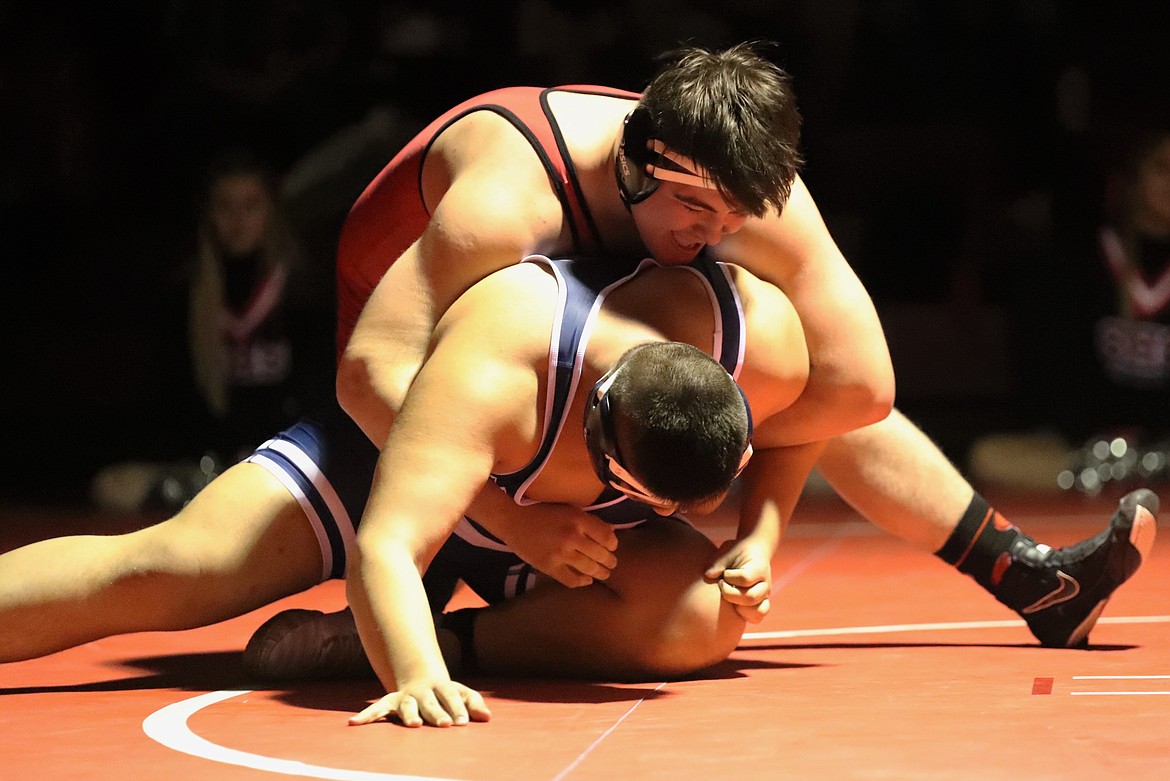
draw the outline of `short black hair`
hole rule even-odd
[[[691,46],[667,52],[660,59],[664,66],[646,87],[639,105],[648,111],[655,136],[672,149],[695,160],[710,173],[723,196],[754,216],[763,216],[769,206],[782,211],[803,160],[799,150],[801,120],[789,74],[759,53],[771,43],[745,42],[720,51]]]
[[[629,446],[621,451],[629,463],[624,464],[656,495],[675,502],[692,503],[719,496],[729,488],[737,473],[749,438],[749,415],[742,393],[722,365],[694,346],[678,342],[656,342],[636,346],[623,356],[609,392],[614,413],[628,420]]]

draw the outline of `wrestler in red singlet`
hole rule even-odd
[[[364,304],[388,267],[420,237],[431,217],[421,196],[421,174],[426,154],[437,136],[454,122],[474,111],[490,110],[509,120],[528,140],[540,158],[561,204],[577,251],[596,250],[600,244],[597,229],[581,195],[572,161],[566,157],[562,135],[548,105],[548,94],[559,90],[633,99],[639,94],[600,86],[576,85],[550,88],[516,87],[496,90],[465,101],[439,117],[418,134],[386,166],[359,197],[350,212],[340,238],[337,265],[338,309],[338,350],[339,356],[348,342]]]

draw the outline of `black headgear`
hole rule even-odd
[[[622,138],[615,161],[615,172],[622,200],[628,207],[643,201],[656,191],[660,182],[647,174],[646,167],[656,155],[648,146],[654,131],[652,118],[645,107],[639,106],[627,115],[623,123]]]
[[[666,145],[662,139],[655,137],[654,123],[646,107],[638,106],[624,119],[622,140],[615,158],[615,171],[622,199],[628,207],[643,201],[655,192],[661,180],[668,180],[698,187],[718,189],[713,177],[702,165]]]

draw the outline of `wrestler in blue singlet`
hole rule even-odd
[[[259,447],[247,460],[267,468],[296,496],[318,536],[322,554],[322,580],[345,577],[346,550],[352,545],[368,495],[379,451],[336,403],[319,414],[304,419]],[[491,475],[494,482],[520,504],[536,503],[524,494],[541,471],[566,425],[572,431],[575,422],[566,419],[579,383],[587,340],[608,292],[638,272],[619,275],[604,264],[531,256],[523,261],[542,264],[552,271],[560,291],[558,327],[550,336],[549,402],[545,414],[543,439],[532,461],[514,473]],[[460,578],[489,604],[521,594],[534,584],[538,573],[472,518],[464,517],[432,562],[423,580],[434,611],[442,610]],[[701,255],[686,267],[707,283],[717,329],[711,353],[733,377],[738,377],[744,351],[743,316],[738,296],[723,265]],[[608,523],[624,529],[658,516],[652,509],[608,487],[585,509]],[[654,262],[646,259],[639,269]]]

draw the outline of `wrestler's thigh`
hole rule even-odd
[[[633,668],[663,674],[687,674],[723,660],[737,646],[745,626],[732,605],[722,598],[718,585],[704,580],[703,574],[716,557],[716,546],[703,534],[685,522],[669,519],[655,519],[619,534],[618,564],[604,587],[617,593],[616,614],[610,616],[609,625],[620,633],[624,627],[626,642],[638,649]]]
[[[703,573],[715,558],[716,547],[707,536],[686,522],[672,518],[654,518],[638,526],[619,532],[618,563],[604,585],[624,596],[635,596],[649,590],[655,593],[710,590],[717,596],[717,588],[703,581]]]
[[[316,534],[296,499],[266,468],[245,462],[233,466],[201,491],[172,519],[142,532],[142,544],[158,556],[168,558],[187,571],[174,573],[197,576],[212,588],[217,578],[230,588],[255,588],[269,594],[295,593],[321,581],[321,553]]]

